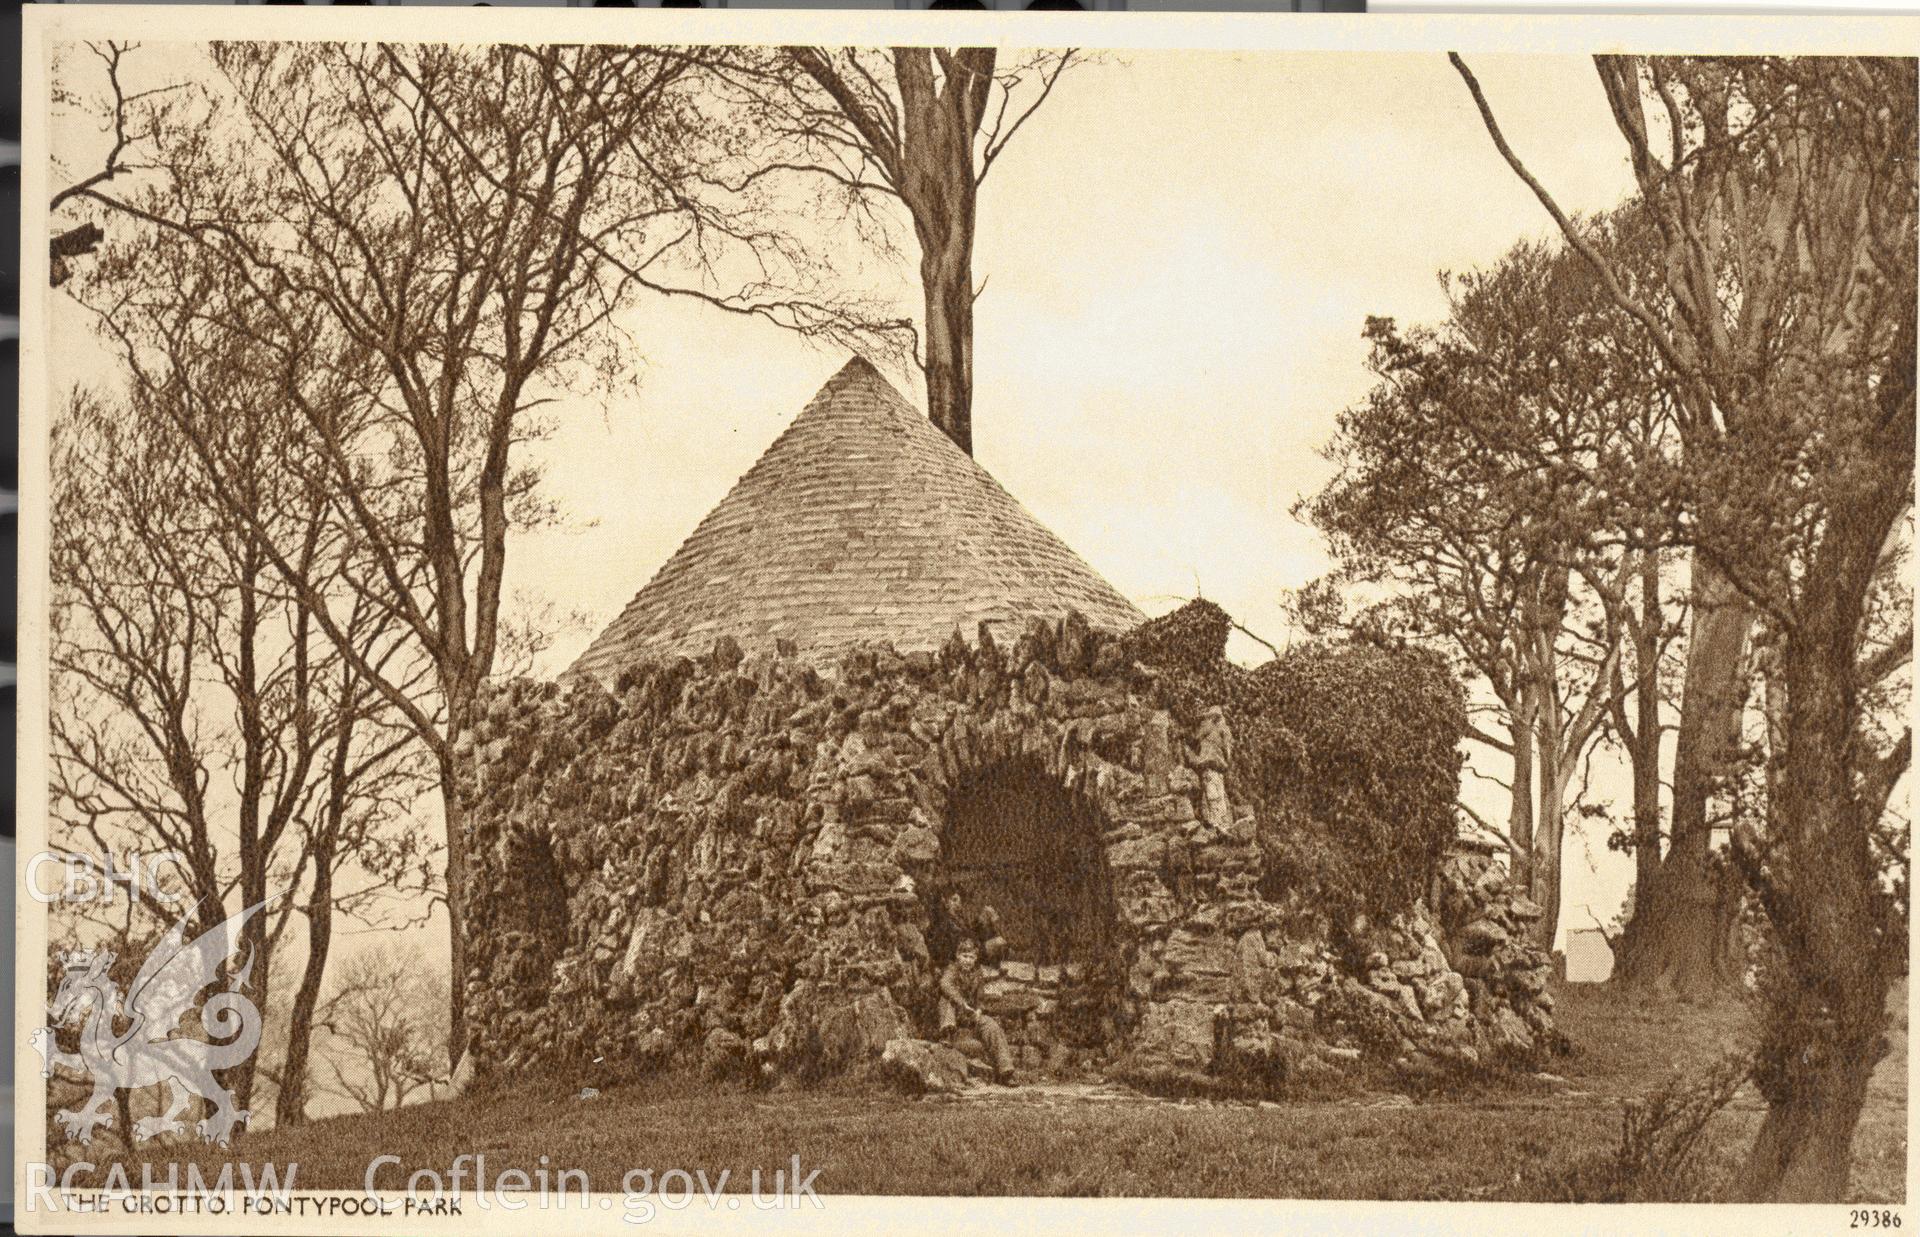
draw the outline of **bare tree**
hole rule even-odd
[[[422,968],[417,959],[386,943],[351,957],[342,967],[318,1021],[326,1036],[325,1058],[332,1078],[328,1088],[357,1104],[362,1111],[376,1113],[400,1107],[411,1096],[433,1084],[443,1071],[445,1023],[437,1014],[444,1005],[446,976]]]
[[[324,501],[332,529],[359,555],[347,598],[312,587],[300,567],[301,548],[247,515],[245,464],[204,419],[179,423],[211,494],[250,526],[266,566],[388,707],[411,725],[438,765],[447,840],[445,887],[454,975],[464,979],[464,829],[453,756],[481,685],[498,667],[508,532],[556,518],[516,451],[551,428],[543,410],[569,385],[611,386],[626,367],[612,316],[644,291],[693,298],[811,335],[857,339],[865,329],[858,304],[795,294],[810,279],[804,248],[784,233],[755,226],[700,195],[700,170],[729,153],[711,148],[710,96],[689,56],[662,48],[314,45],[215,45],[207,75],[207,112],[157,134],[136,191],[111,196],[97,185],[80,192],[136,225],[141,245],[162,234],[189,242],[197,260],[237,281],[216,326],[251,341],[249,365],[287,395],[297,428],[280,448]],[[349,630],[357,606],[395,626],[408,648],[376,665]],[[113,271],[88,291],[109,329],[121,312]],[[463,1048],[463,982],[451,985],[449,1051]]]
[[[918,246],[923,301],[923,362],[930,418],[963,450],[972,454],[971,401],[974,286],[972,264],[978,194],[996,161],[1081,54],[1073,50],[1035,52],[1006,64],[995,49],[903,47],[888,49],[786,47],[779,55],[734,60],[718,69],[718,79],[740,91],[768,141],[755,167],[731,187],[739,191],[772,176],[814,177],[834,188],[849,209],[870,218],[873,201],[891,199],[906,207]]]
[[[302,826],[312,881],[302,908],[308,923],[305,960],[291,1006],[285,1052],[276,1081],[275,1122],[280,1128],[304,1124],[312,1088],[310,1052],[319,999],[329,960],[336,921],[344,915],[368,923],[389,921],[368,911],[407,889],[432,889],[439,875],[428,868],[433,855],[415,835],[396,836],[385,826],[411,812],[422,769],[401,757],[416,749],[413,733],[397,724],[376,694],[344,666],[338,669],[340,698],[351,700],[357,727],[372,733],[359,751],[342,742],[333,745],[325,771],[326,787]]]
[[[309,961],[302,995],[326,961],[326,937],[336,903],[328,885],[343,863],[395,882],[418,845],[395,826],[420,779],[405,758],[412,736],[394,731],[382,703],[270,576],[253,531],[209,497],[169,418],[154,411],[154,401],[183,398],[185,385],[137,389],[128,404],[110,407],[82,395],[58,421],[54,461],[53,628],[54,833],[100,853],[168,848],[186,857],[186,886],[200,931],[224,918],[231,898],[250,906],[284,890],[304,891],[249,921],[241,937],[262,1002],[280,995],[271,957],[297,910],[309,920]],[[349,562],[325,536],[321,507],[310,494],[274,492],[281,474],[258,439],[233,449],[255,456],[250,500],[258,521],[304,546],[299,568],[314,588],[333,592]],[[379,644],[378,624],[364,608],[348,629],[367,646]],[[142,911],[165,922],[180,911],[142,889]],[[233,1083],[243,1107],[251,1096],[251,1066],[241,1066]],[[241,402],[267,396],[243,385],[225,392]],[[304,1029],[295,1028],[295,1052],[304,1057]],[[368,901],[365,891],[345,900],[350,909]]]
[[[1905,959],[1905,930],[1876,849],[1891,792],[1910,764],[1911,730],[1882,743],[1865,708],[1880,656],[1868,645],[1873,593],[1902,542],[1913,498],[1915,414],[1916,74],[1912,61],[1862,58],[1749,59],[1598,57],[1595,62],[1663,248],[1662,287],[1673,308],[1664,316],[1586,241],[1509,145],[1478,82],[1458,55],[1452,57],[1498,149],[1600,276],[1614,302],[1641,325],[1677,390],[1689,482],[1673,532],[1695,552],[1695,613],[1741,614],[1722,642],[1735,657],[1755,614],[1778,641],[1775,713],[1779,720],[1765,830],[1735,829],[1733,853],[1766,912],[1781,962],[1767,974],[1768,1005],[1755,1078],[1770,1104],[1741,1183],[1750,1198],[1830,1202],[1845,1196],[1851,1144],[1871,1070],[1887,1051],[1887,990]],[[1910,658],[1910,627],[1879,644]],[[1700,638],[1697,618],[1692,660],[1720,641]],[[1675,848],[1683,844],[1676,783]]]
[[[52,101],[58,106],[83,108],[101,114],[109,144],[99,167],[74,178],[50,197],[49,214],[58,218],[65,208],[85,201],[89,193],[125,176],[139,173],[138,155],[170,122],[169,97],[179,93],[175,85],[130,91],[123,82],[123,61],[139,48],[137,44],[109,41],[84,45],[88,53],[100,62],[105,78],[104,98],[94,103],[84,99],[71,89],[56,84]],[[72,273],[72,260],[93,253],[105,234],[97,220],[87,219],[61,227],[50,239],[50,283],[56,287],[65,283]]]

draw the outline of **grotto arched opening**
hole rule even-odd
[[[1117,1038],[1122,967],[1103,835],[1110,826],[1104,814],[1085,796],[1069,790],[1037,760],[1009,760],[988,766],[958,780],[949,797],[938,875],[931,889],[929,946],[935,971],[950,963],[957,940],[966,935],[982,946],[985,975],[983,1008],[1000,1020],[1021,1052],[1058,1064],[1061,1051],[1097,1048]]]

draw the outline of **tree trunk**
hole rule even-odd
[[[1561,755],[1543,745],[1539,757],[1539,779],[1541,790],[1534,839],[1535,858],[1530,896],[1545,912],[1533,925],[1535,943],[1551,953],[1558,930],[1562,900],[1562,860],[1564,841],[1566,788],[1572,772],[1571,762],[1563,763]]]
[[[248,541],[237,568],[236,672],[229,684],[234,693],[242,758],[236,826],[241,908],[257,906],[266,899],[266,857],[262,852],[262,817],[269,739],[263,717],[256,657],[261,624],[259,579],[263,566],[256,542]],[[245,956],[252,986],[263,1008],[272,994],[266,914],[251,915],[241,928],[237,951]],[[251,1054],[227,1070],[222,1081],[232,1090],[234,1107],[245,1112],[251,1105],[256,1060]]]
[[[1658,880],[1662,860],[1661,835],[1660,777],[1657,720],[1650,741],[1636,745],[1630,754],[1633,789],[1633,838],[1635,861],[1635,918],[1642,900]],[[1642,726],[1647,725],[1646,710],[1643,706],[1639,710]]]
[[[1749,865],[1782,949],[1778,973],[1769,975],[1769,998],[1755,1077],[1770,1106],[1746,1165],[1742,1194],[1755,1201],[1841,1202],[1846,1196],[1852,1139],[1873,1069],[1888,1053],[1886,1000],[1894,971],[1889,958],[1905,942],[1891,943],[1869,841],[1870,827],[1854,790],[1853,717],[1850,650],[1824,657],[1790,655],[1788,704],[1790,741],[1779,777],[1780,798],[1770,816],[1766,868]]]
[[[330,911],[323,913],[316,911],[309,924],[309,954],[291,1011],[286,1053],[280,1090],[276,1098],[274,1119],[276,1128],[294,1128],[307,1123],[308,1079],[312,1024],[325,967],[330,935]]]
[[[1687,1000],[1704,1000],[1738,985],[1745,971],[1737,930],[1742,894],[1740,882],[1727,878],[1724,866],[1710,855],[1701,859],[1695,868],[1676,869],[1671,862],[1662,865],[1643,898],[1637,889],[1634,914],[1618,940],[1614,978],[1624,985],[1653,989]]]
[[[971,414],[973,289],[971,263],[978,185],[985,168],[975,171],[976,144],[994,87],[997,49],[979,47],[937,51],[924,47],[894,47],[891,54],[897,101],[887,98],[866,69],[854,66],[864,86],[837,68],[831,56],[817,49],[789,48],[789,54],[826,93],[858,134],[863,153],[885,168],[887,178],[911,216],[920,248],[925,314],[924,360],[929,417],[963,452],[973,455]]]
[[[443,761],[441,767],[441,789],[447,841],[445,880],[450,942],[449,1025],[448,1053],[450,1070],[457,1068],[465,1051],[465,988],[467,980],[465,925],[466,819],[460,800],[451,762]]]
[[[449,691],[447,707],[446,746],[442,750],[438,766],[447,849],[445,873],[445,886],[449,933],[449,1002],[448,1045],[449,1072],[457,1070],[466,1049],[466,1022],[467,947],[466,932],[467,819],[458,784],[458,772],[453,754],[468,730],[472,714],[473,693]]]
[[[1914,320],[1910,290],[1895,356],[1901,363],[1879,393],[1887,418],[1834,502],[1781,649],[1783,740],[1764,840],[1737,835],[1735,853],[1768,916],[1781,960],[1767,974],[1768,998],[1754,1080],[1770,1105],[1743,1176],[1746,1195],[1755,1201],[1840,1202],[1846,1197],[1852,1140],[1872,1070],[1889,1052],[1887,998],[1895,974],[1906,965],[1906,924],[1883,887],[1871,840],[1889,788],[1907,771],[1908,742],[1883,759],[1864,746],[1857,726],[1862,710],[1856,672],[1867,601],[1886,538],[1912,504]]]
[[[1635,914],[1622,935],[1615,975],[1624,984],[1657,987],[1688,999],[1704,997],[1738,980],[1738,967],[1730,967],[1724,946],[1724,888],[1713,872],[1709,808],[1713,793],[1737,748],[1744,695],[1742,657],[1753,614],[1719,573],[1697,555],[1693,566],[1692,613],[1675,757],[1672,819],[1667,852],[1656,873],[1636,888]]]
[[[1739,1186],[1740,1198],[1755,1202],[1839,1203],[1846,1200],[1852,1143],[1871,1072],[1887,1050],[1883,1038],[1876,1049],[1868,1045],[1822,1060],[1818,1067],[1797,1067],[1786,1098],[1770,1107],[1750,1152]]]
[[[1510,727],[1513,757],[1509,822],[1509,836],[1512,859],[1511,882],[1517,888],[1531,890],[1534,866],[1534,756],[1530,706],[1523,704]]]
[[[977,187],[973,172],[972,126],[963,116],[954,114],[946,97],[935,99],[915,91],[908,120],[913,136],[904,156],[908,164],[903,198],[909,207],[921,253],[920,267],[926,311],[925,367],[929,417],[963,452],[973,455],[971,412],[973,301],[971,266]]]
[[[1711,799],[1739,744],[1741,711],[1746,696],[1742,672],[1742,659],[1753,613],[1728,582],[1701,557],[1694,560],[1693,613],[1675,755],[1671,855],[1685,856],[1696,871],[1710,850],[1712,829],[1708,815]]]
[[[975,170],[975,140],[991,90],[995,57],[993,49],[964,49],[940,60],[945,71],[936,82],[933,53],[923,48],[896,48],[893,53],[903,136],[895,185],[912,218],[921,252],[921,272],[926,308],[925,359],[929,417],[967,454],[972,455],[971,386],[973,288],[971,262],[978,183]]]
[[[972,282],[971,277],[971,224],[947,228],[943,237],[928,237],[923,231],[921,270],[926,305],[926,385],[930,418],[963,451],[972,456],[971,391]],[[964,183],[971,189],[970,177]]]
[[[315,848],[315,882],[308,908],[309,942],[307,958],[291,1010],[288,1038],[281,1085],[275,1104],[275,1128],[292,1128],[306,1124],[312,1023],[323,981],[330,949],[333,903],[331,890],[333,850],[330,840]],[[328,837],[334,836],[343,803],[329,809]]]
[[[270,992],[270,954],[263,923],[265,912],[254,916],[241,930],[242,951],[252,966],[249,984],[258,1001],[263,1017]],[[225,1080],[233,1093],[235,1109],[250,1109],[257,1071],[257,1054],[249,1056],[231,1068]],[[264,899],[263,895],[247,905]]]
[[[1635,904],[1656,883],[1662,859],[1661,834],[1661,690],[1659,678],[1660,638],[1663,622],[1660,594],[1660,559],[1656,552],[1647,552],[1641,569],[1640,617],[1633,630],[1637,680],[1634,690],[1634,741],[1627,745],[1633,782],[1633,840],[1635,856]]]

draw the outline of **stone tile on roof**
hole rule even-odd
[[[957,625],[971,635],[982,618],[1016,623],[1077,609],[1097,628],[1123,631],[1145,617],[909,403],[863,358],[856,357],[835,375],[566,673],[607,677],[637,657],[704,654],[721,635],[733,635],[749,652],[789,638],[805,653],[829,653],[866,641],[888,640],[902,650],[936,648]]]

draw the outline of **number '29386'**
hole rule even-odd
[[[1849,1211],[1851,1229],[1899,1229],[1903,1227],[1903,1218],[1901,1212],[1887,1208],[1862,1208]]]

